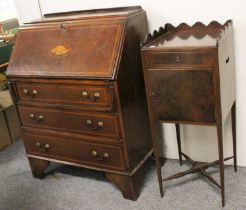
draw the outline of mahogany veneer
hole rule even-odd
[[[140,172],[146,159],[153,153],[151,142],[143,75],[141,67],[140,44],[144,39],[147,32],[146,12],[140,7],[123,8],[103,9],[46,15],[44,21],[30,24],[21,28],[16,40],[15,47],[10,62],[7,73],[14,102],[18,111],[22,127],[25,147],[32,171],[34,177],[43,178],[45,169],[49,166],[50,161],[57,162],[104,171],[107,177],[120,188],[125,198],[136,200],[139,194],[139,179],[142,175]]]

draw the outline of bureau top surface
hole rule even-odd
[[[57,14],[47,19],[57,19],[52,22],[38,22],[21,28],[17,36],[14,48],[7,71],[8,76],[52,77],[75,78],[110,79],[114,79],[120,60],[122,48],[124,43],[125,23],[126,16],[142,11],[141,7],[132,7],[128,8],[120,8],[96,10]],[[102,15],[108,18],[98,18]],[[62,18],[62,22],[56,20]],[[120,14],[122,17],[118,18]]]
[[[68,12],[56,13],[48,14],[44,15],[44,20],[43,18],[42,22],[61,21],[66,20],[71,20],[96,19],[100,18],[100,19],[112,17],[116,17],[121,18],[119,17],[125,18],[129,16],[143,11],[141,7],[139,6],[134,6],[130,7],[124,7],[112,8],[98,9],[79,11],[72,11]]]
[[[170,24],[166,24],[165,28],[160,28],[158,32],[156,31],[151,35],[149,35],[149,40],[143,48],[167,48],[200,47],[216,47],[218,41],[226,32],[232,23],[231,21],[227,21],[226,23],[222,25],[216,21],[212,21],[209,25],[205,25],[200,22],[195,23],[194,25],[190,26],[184,23],[183,23],[176,27],[174,27]]]

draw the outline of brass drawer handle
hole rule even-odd
[[[89,96],[87,92],[85,91],[82,92],[82,97],[87,99]]]
[[[98,121],[97,126],[100,128],[102,128],[104,125],[102,121]]]
[[[182,57],[178,56],[177,55],[176,60],[178,63],[181,62],[181,58]]]
[[[88,92],[84,91],[83,90],[81,94],[84,99],[88,101],[95,102],[98,100],[99,100],[100,96],[100,93],[96,92],[97,93],[94,93],[93,97],[90,96]]]
[[[27,90],[29,89],[24,89],[23,92],[24,94],[32,98],[34,98],[38,95],[38,91],[37,90],[33,90],[31,93]]]
[[[34,114],[30,113],[29,115],[29,119],[30,118],[35,122],[40,123],[44,118],[44,116],[43,115],[39,115],[37,118]]]
[[[101,129],[104,125],[105,124],[101,121],[96,122],[98,123],[93,123],[92,121],[88,119],[89,120],[85,120],[87,121],[85,122],[87,126],[91,128],[93,130],[97,130]]]
[[[92,125],[92,121],[90,120],[86,120],[86,125],[91,126]]]
[[[100,94],[97,92],[95,93],[94,94],[94,101],[96,101],[100,98]]]
[[[98,152],[96,151],[92,151],[91,153],[93,157],[94,157],[98,160],[101,161],[105,161],[103,160],[109,159],[110,155],[107,153],[103,153],[103,155],[98,154]]]
[[[46,152],[50,147],[50,145],[48,144],[42,144],[38,142],[37,141],[36,145],[41,152]]]

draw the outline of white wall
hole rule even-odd
[[[16,18],[16,11],[15,7],[14,0],[0,0],[0,22],[3,21],[11,19]]]
[[[18,14],[22,22],[27,22],[41,17],[40,10],[44,13],[86,9],[112,7],[134,5],[141,5],[147,12],[150,32],[151,31],[168,22],[174,25],[184,22],[191,24],[197,21],[201,21],[207,24],[212,20],[216,20],[222,22],[232,18],[234,22],[235,36],[236,69],[237,87],[237,121],[238,153],[238,164],[242,166],[246,166],[246,133],[246,94],[244,94],[246,89],[246,71],[243,70],[246,65],[246,20],[245,15],[246,1],[242,0],[204,0],[174,0],[170,1],[158,0],[154,1],[146,0],[106,0],[108,1],[94,0],[87,1],[79,0],[40,0],[41,8],[38,8],[38,0],[15,0],[17,4]],[[217,142],[216,129],[213,127],[199,126],[182,126],[182,142],[184,150],[194,158],[203,161],[209,161],[217,159]],[[173,125],[164,125],[164,146],[165,156],[171,158],[177,158],[177,148],[175,131]],[[225,125],[225,137],[224,141],[225,155],[232,155],[232,136],[230,123],[231,121],[230,116]]]
[[[15,2],[17,13],[18,19],[20,24],[21,24],[34,21],[36,20],[40,20],[42,16],[41,15],[41,11],[38,2],[38,0],[23,0],[25,1],[18,0],[14,0]]]

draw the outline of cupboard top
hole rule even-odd
[[[143,49],[150,48],[154,48],[152,49],[159,48],[164,49],[190,47],[216,47],[218,43],[218,40],[222,39],[226,35],[229,30],[232,30],[232,21],[228,20],[225,24],[221,24],[213,20],[210,24],[206,25],[200,22],[196,22],[194,25],[190,26],[186,23],[182,23],[176,27],[170,24],[166,24],[164,28],[160,27],[158,31],[154,31],[153,34],[149,34],[146,39],[145,43],[143,43]]]

